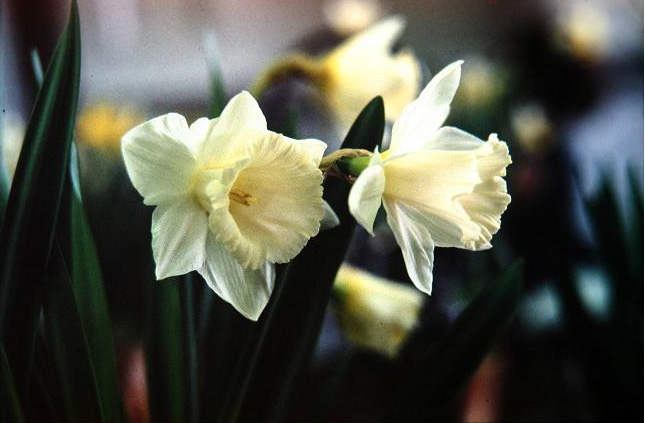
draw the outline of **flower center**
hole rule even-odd
[[[258,202],[258,198],[254,197],[249,193],[237,188],[233,188],[229,191],[228,196],[230,200],[241,204],[246,206],[250,206]]]

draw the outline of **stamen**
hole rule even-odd
[[[229,199],[236,202],[246,206],[250,206],[258,202],[258,199],[250,194],[236,188],[232,188],[229,192]]]

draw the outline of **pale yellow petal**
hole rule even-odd
[[[464,61],[458,61],[449,65],[437,74],[427,85],[416,100],[406,106],[401,115],[394,124],[392,130],[392,140],[390,146],[393,155],[418,149],[433,139],[436,132],[448,116],[450,109],[450,105],[458,87],[461,73],[461,65]]]
[[[169,203],[162,204],[156,207],[152,215],[152,247],[156,268],[155,272],[158,280],[173,276],[184,274],[200,268],[203,264],[205,243],[208,226],[207,216],[190,195]]]
[[[199,157],[200,163],[204,166],[209,166],[215,163],[225,161],[230,156],[245,150],[251,138],[250,133],[264,133],[267,128],[266,120],[256,100],[248,92],[243,91],[231,99],[224,109],[214,125],[210,129],[202,145]]]
[[[432,235],[427,228],[419,224],[410,217],[407,208],[403,203],[386,198],[384,198],[383,204],[387,214],[387,220],[389,225],[402,252],[408,274],[414,285],[421,291],[429,295],[432,291],[434,254],[434,244]]]
[[[224,245],[217,242],[213,234],[209,234],[206,243],[206,256],[203,266],[198,270],[209,286],[218,296],[228,302],[239,312],[250,320],[257,321],[268,302],[274,287],[275,274],[273,265],[267,262],[255,270],[243,268],[231,255]]]
[[[348,202],[350,212],[357,222],[372,235],[374,222],[378,211],[381,205],[381,200],[386,184],[384,169],[378,153],[375,153],[370,160],[370,164],[360,175],[354,183],[350,191]]]
[[[190,182],[196,168],[196,162],[188,145],[189,133],[188,126],[183,116],[172,113],[148,121],[136,127],[125,134],[122,140],[122,152],[127,171],[133,185],[144,198],[144,203],[148,205],[155,205],[172,200],[175,197],[186,194],[190,189]]]

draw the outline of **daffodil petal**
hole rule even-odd
[[[348,50],[373,51],[388,51],[399,37],[404,29],[406,24],[405,18],[401,15],[397,15],[386,18],[355,35],[342,46]]]
[[[320,229],[323,230],[334,228],[340,224],[340,221],[337,215],[330,205],[325,201],[323,201],[324,215],[320,223]]]
[[[394,234],[396,240],[402,252],[408,274],[414,285],[421,291],[430,295],[432,290],[433,275],[432,274],[434,258],[434,245],[432,237],[428,229],[420,225],[407,214],[406,207],[399,203],[386,198],[383,201],[384,206],[387,213],[387,221]]]
[[[134,128],[124,135],[122,139],[122,152],[127,171],[134,186],[144,198],[144,205],[156,205],[187,193],[190,188],[190,182],[196,166],[196,162],[188,146],[185,142],[189,137],[189,129],[184,117],[173,112],[148,121]]]
[[[308,139],[298,140],[283,136],[287,141],[291,142],[296,143],[302,147],[305,152],[309,155],[317,167],[319,165],[324,153],[327,148],[327,144],[322,141],[315,139]]]
[[[204,251],[208,226],[206,213],[187,195],[184,199],[158,205],[153,212],[151,229],[152,235],[152,248],[156,266],[155,274],[158,280],[172,276],[181,275],[200,268],[204,261]]]
[[[239,312],[250,320],[257,321],[268,302],[274,287],[275,274],[273,265],[267,262],[257,270],[244,269],[231,255],[223,244],[218,243],[213,235],[209,234],[206,241],[206,257],[203,267],[198,271],[217,295],[229,303]]]
[[[205,141],[209,138],[210,134],[218,124],[219,118],[210,119],[205,117],[198,119],[190,125],[189,129],[190,133],[190,136],[188,140],[188,144],[195,157],[199,155]]]
[[[446,126],[439,129],[432,140],[423,146],[427,149],[446,150],[473,150],[481,147],[484,143],[484,141],[458,128]]]
[[[350,212],[357,222],[373,236],[373,227],[376,216],[381,204],[382,195],[385,189],[385,172],[379,154],[375,153],[370,161],[370,165],[362,172],[354,183],[350,191],[348,202]]]
[[[221,162],[238,149],[245,149],[250,140],[250,134],[264,133],[267,129],[266,120],[256,100],[247,91],[242,91],[230,100],[202,145],[200,159],[207,164],[214,160]]]
[[[451,102],[458,88],[461,72],[461,65],[464,61],[458,61],[449,65],[437,74],[428,84],[416,100],[408,105],[393,125],[392,134],[392,141],[390,145],[393,154],[398,154],[404,151],[410,151],[418,149],[434,138],[435,133],[443,123],[449,114]]]

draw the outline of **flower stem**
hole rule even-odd
[[[328,172],[331,168],[340,163],[348,163],[352,160],[361,158],[366,159],[367,163],[369,162],[369,159],[372,153],[366,150],[362,149],[339,149],[322,158],[319,167],[323,172]]]

